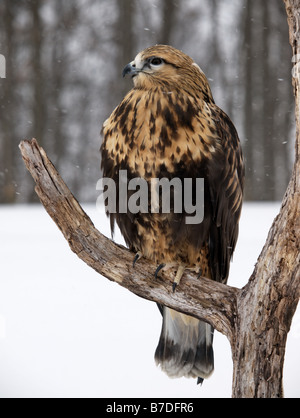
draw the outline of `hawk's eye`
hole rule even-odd
[[[150,59],[149,62],[151,65],[155,66],[159,66],[164,63],[163,59],[162,59],[158,57],[154,57]]]

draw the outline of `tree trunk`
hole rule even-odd
[[[149,261],[141,259],[133,269],[132,263],[134,254],[125,248],[114,243],[97,231],[67,187],[49,160],[44,150],[38,146],[36,140],[21,142],[20,147],[25,164],[36,182],[36,192],[49,214],[61,230],[73,251],[84,261],[102,275],[118,283],[141,297],[151,300],[206,321],[228,337],[232,348],[233,366],[233,398],[274,398],[283,397],[282,376],[286,342],[292,319],[298,303],[300,294],[300,261],[299,248],[300,166],[299,151],[300,117],[299,97],[300,73],[295,71],[293,82],[296,100],[296,159],[292,176],[282,203],[281,209],[269,232],[267,240],[256,265],[255,269],[246,286],[240,290],[205,278],[197,279],[192,273],[185,273],[175,293],[172,292],[172,283],[175,277],[173,268],[163,272],[158,279],[154,278],[155,265]],[[290,30],[290,39],[294,55],[300,54],[299,47],[300,31],[300,0],[285,0]]]
[[[171,44],[172,34],[172,32],[174,29],[177,19],[176,20],[177,14],[177,7],[178,7],[174,0],[163,0],[161,3],[162,11],[161,15],[162,15],[161,27],[159,36],[158,41],[158,43],[163,44],[167,44],[165,45]]]
[[[252,23],[251,18],[253,5],[252,0],[247,0],[244,12],[244,16],[241,20],[244,32],[243,41],[241,45],[241,60],[244,70],[244,75],[245,83],[244,90],[245,94],[243,114],[244,122],[244,127],[245,141],[243,147],[243,153],[245,157],[245,174],[246,180],[245,195],[248,200],[253,200],[255,193],[254,187],[255,181],[253,150],[253,143],[255,139],[254,134],[254,121],[252,109],[253,95],[253,67],[251,59],[253,52],[253,38],[251,25]]]
[[[233,362],[234,366],[233,379],[233,397],[267,398],[283,397],[282,376],[286,342],[292,319],[298,303],[300,293],[299,284],[300,280],[299,233],[299,195],[293,193],[293,184],[290,184],[288,193],[285,197],[280,214],[274,222],[263,250],[260,256],[254,272],[251,277],[248,284],[239,293],[237,303],[238,318],[236,328],[236,339],[233,346]],[[287,197],[295,195],[294,200]]]
[[[117,52],[116,59],[115,67],[117,70],[117,75],[119,79],[121,73],[121,69],[125,67],[125,65],[131,61],[136,52],[135,47],[136,41],[133,30],[134,26],[134,20],[135,0],[129,0],[125,1],[117,1],[116,6],[118,13],[118,18],[115,25],[115,36]],[[119,83],[117,91],[119,97],[124,97],[128,91],[131,85],[129,80],[123,83]]]

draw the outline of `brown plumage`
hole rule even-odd
[[[242,203],[244,170],[242,155],[237,133],[228,116],[215,105],[208,82],[204,74],[191,58],[175,48],[163,44],[147,48],[138,54],[133,62],[124,67],[123,75],[132,75],[134,86],[103,125],[104,140],[101,147],[103,176],[113,179],[118,186],[119,170],[127,170],[128,180],[140,176],[150,184],[151,179],[164,177],[169,179],[204,178],[204,220],[194,226],[186,223],[186,212],[174,213],[172,200],[170,213],[151,213],[149,206],[146,213],[110,213],[112,232],[116,221],[127,244],[131,249],[154,261],[159,265],[167,263],[193,269],[214,280],[226,283],[228,276],[230,259],[234,250],[238,234],[238,225]],[[163,328],[155,356],[157,362],[170,377],[198,377],[201,381],[213,372],[212,327],[207,324],[164,307],[160,307],[163,317]]]

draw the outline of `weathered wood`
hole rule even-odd
[[[292,319],[297,306],[300,294],[299,217],[299,194],[288,193],[290,197],[287,202],[283,204],[280,214],[274,222],[253,274],[248,283],[238,295],[238,319],[236,329],[236,339],[234,343],[233,358],[234,369],[233,378],[233,397],[256,397],[260,398],[279,397],[283,396],[282,376],[286,342]]]

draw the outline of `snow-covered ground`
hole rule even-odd
[[[183,379],[170,380],[156,367],[153,359],[161,328],[161,317],[155,304],[139,298],[117,285],[103,278],[87,266],[72,253],[61,233],[41,206],[0,206],[0,397],[230,397],[232,368],[230,348],[227,339],[219,333],[215,333],[215,371],[212,377],[204,382],[202,387],[197,386],[195,380]],[[269,228],[279,209],[279,204],[248,204],[244,205],[241,222],[240,235],[231,269],[229,284],[240,288],[247,282],[266,237]],[[300,397],[300,362],[299,358],[300,340],[300,313],[298,308],[288,339],[285,363],[284,385],[286,397]],[[93,204],[84,207],[96,225],[105,235],[110,236],[108,223],[103,213],[97,212]]]

